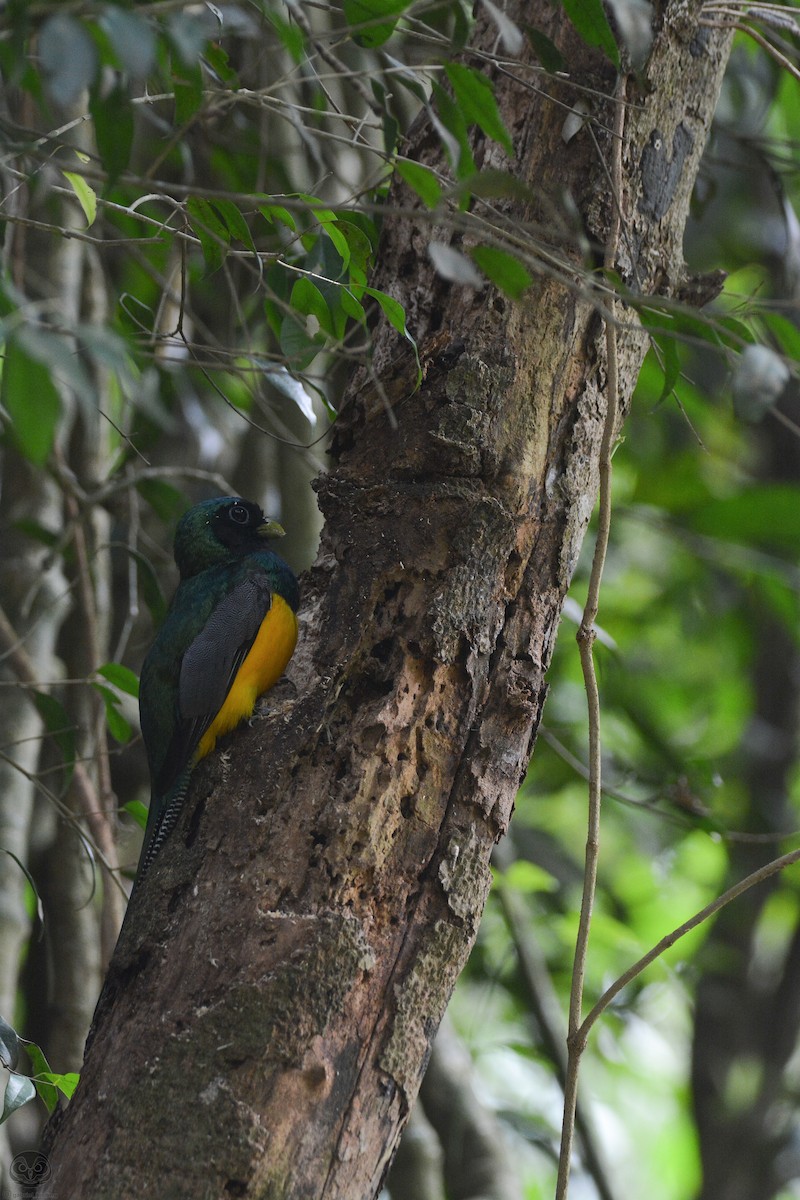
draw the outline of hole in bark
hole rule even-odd
[[[246,1195],[248,1190],[247,1184],[241,1180],[229,1179],[224,1186],[224,1190],[228,1195],[236,1197],[241,1197]]]
[[[401,278],[408,278],[413,275],[417,262],[416,256],[412,254],[408,254],[402,256],[398,265],[398,276]]]
[[[382,724],[375,724],[364,729],[361,738],[361,744],[363,749],[368,753],[373,753],[385,738],[385,726]]]
[[[412,818],[414,810],[412,802],[410,797],[405,797],[401,800],[400,809],[402,816],[406,819]]]
[[[448,371],[452,369],[466,350],[466,344],[462,339],[458,338],[451,342],[441,353],[436,356],[436,364],[443,370]]]
[[[194,843],[198,834],[201,821],[206,805],[205,797],[196,806],[190,820],[185,842],[187,848],[191,847]]]
[[[374,646],[370,655],[385,665],[389,660],[393,643],[393,638],[385,638]]]
[[[327,836],[319,831],[311,830],[311,836],[312,846],[317,847],[323,847],[327,845]]]

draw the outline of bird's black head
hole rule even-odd
[[[212,566],[264,549],[266,539],[283,535],[283,530],[277,522],[267,521],[258,505],[238,497],[221,497],[202,502],[187,511],[181,519],[176,530],[174,549],[175,560],[182,578],[188,578]]]

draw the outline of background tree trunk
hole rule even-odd
[[[490,880],[490,851],[507,826],[545,700],[545,678],[563,600],[596,496],[598,451],[605,403],[602,323],[584,278],[586,234],[601,251],[611,207],[606,163],[611,153],[613,69],[576,39],[560,10],[539,2],[508,5],[511,18],[533,23],[559,46],[579,87],[549,79],[546,95],[535,62],[522,62],[496,79],[498,103],[516,144],[514,174],[532,189],[529,203],[502,201],[503,217],[527,229],[551,228],[567,193],[586,226],[549,243],[566,267],[539,275],[521,303],[511,304],[492,288],[453,287],[434,274],[426,251],[431,231],[403,194],[404,217],[387,214],[378,285],[401,299],[420,347],[424,382],[417,390],[415,361],[386,330],[377,339],[374,369],[384,395],[363,375],[352,380],[335,438],[336,470],[318,485],[326,523],[318,561],[304,585],[303,636],[290,679],[253,730],[242,732],[198,771],[182,821],[135,903],[115,954],[77,1091],[52,1147],[53,1196],[134,1197],[151,1189],[177,1197],[374,1197],[425,1068],[430,1043],[474,939]],[[682,227],[727,54],[727,35],[701,30],[684,4],[664,7],[642,86],[630,82],[624,142],[620,270],[634,288],[668,293],[680,283]],[[621,391],[627,405],[646,345],[631,312],[620,330]],[[564,116],[585,88],[595,89],[593,125],[563,143]],[[439,152],[425,120],[409,134],[408,156],[432,163]],[[476,134],[472,150],[479,165],[509,167],[497,146]],[[479,11],[474,50],[494,47],[496,32]],[[432,237],[459,243],[444,226]]]

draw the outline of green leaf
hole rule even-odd
[[[12,851],[5,847],[0,847],[3,852],[10,857],[20,870],[25,877],[30,888],[35,903],[36,915],[41,925],[44,925],[44,907],[35,880],[26,866]]]
[[[38,57],[47,93],[54,102],[63,107],[70,107],[79,101],[83,93],[94,81],[98,68],[98,55],[94,42],[82,23],[70,15],[59,13],[47,19],[40,29],[38,40]]]
[[[305,36],[302,30],[294,22],[283,20],[281,16],[275,12],[268,10],[265,15],[275,29],[284,47],[296,63],[301,63],[305,53]]]
[[[18,1061],[20,1041],[16,1031],[0,1016],[0,1059],[3,1065],[12,1069],[16,1067]]]
[[[128,166],[134,137],[134,118],[130,99],[120,86],[100,96],[97,89],[93,89],[90,99],[90,108],[99,155],[108,177],[108,186],[112,185]]]
[[[210,66],[221,82],[230,90],[237,91],[240,85],[238,74],[234,68],[230,66],[229,57],[226,51],[218,43],[210,42],[206,45],[203,55],[206,64]]]
[[[122,744],[128,743],[133,732],[130,724],[118,709],[119,698],[115,692],[101,684],[95,682],[91,684],[102,697],[104,704],[106,721],[109,731],[115,739]]]
[[[340,216],[336,228],[346,238],[349,249],[349,272],[351,284],[366,284],[366,275],[373,262],[373,247],[377,238],[377,232],[370,221],[361,219],[361,214],[350,213],[346,216]]]
[[[585,44],[601,49],[616,67],[620,67],[619,50],[604,10],[601,0],[562,0],[563,7],[571,22]]]
[[[51,1073],[50,1065],[40,1047],[35,1042],[26,1042],[25,1049],[30,1059],[33,1072],[33,1082],[39,1095],[49,1114],[54,1111],[58,1102],[57,1090],[52,1083],[46,1079]]]
[[[422,374],[417,344],[407,327],[404,307],[397,300],[383,292],[372,287],[366,287],[363,292],[376,300],[388,320],[395,330],[408,340],[413,349],[417,366],[417,388],[421,382]]]
[[[231,238],[238,240],[255,252],[255,245],[248,224],[239,208],[231,201],[223,199],[218,199],[213,202],[213,207],[219,214]]]
[[[311,195],[298,192],[296,197],[309,205],[313,217],[321,226],[333,244],[342,261],[343,269],[347,270],[350,260],[350,250],[347,238],[338,227],[338,219],[336,213],[325,205],[317,198]]]
[[[306,368],[320,351],[324,343],[324,335],[320,334],[313,336],[309,334],[306,322],[299,319],[294,314],[290,313],[283,318],[279,333],[279,339],[281,350],[291,368],[295,370],[302,370]]]
[[[172,60],[172,69],[175,103],[175,120],[178,125],[188,125],[193,119],[203,103],[203,82],[202,75],[199,65],[188,66],[184,64],[179,55],[173,55]]]
[[[63,171],[63,175],[71,185],[85,215],[88,228],[95,222],[97,210],[97,196],[93,189],[81,175],[67,171]]]
[[[57,1088],[67,1099],[71,1099],[80,1080],[80,1075],[74,1072],[70,1072],[62,1074],[49,1071],[42,1074],[41,1078],[43,1083]]]
[[[43,467],[53,447],[61,409],[61,401],[50,371],[43,363],[30,357],[20,345],[18,337],[14,337],[6,346],[0,390],[0,398],[10,421],[10,432],[20,451],[34,466]]]
[[[656,358],[663,370],[664,380],[660,394],[656,402],[656,407],[664,402],[673,392],[681,374],[681,359],[677,339],[667,337],[660,339],[653,339],[654,348],[659,349]]]
[[[227,227],[219,217],[210,203],[205,199],[198,197],[190,197],[185,204],[191,226],[200,242],[208,274],[211,274],[219,268],[224,260],[230,240],[230,235]]]
[[[399,159],[395,164],[396,171],[404,181],[423,201],[428,208],[434,209],[441,199],[442,188],[434,173],[426,167],[414,162]]]
[[[524,265],[510,253],[493,247],[477,246],[471,250],[472,258],[483,273],[499,288],[512,299],[518,300],[532,281],[532,277]]]
[[[513,156],[513,144],[509,133],[501,117],[490,82],[475,69],[455,63],[445,63],[445,71],[453,89],[456,102],[468,124],[476,124],[488,136],[503,146],[509,156]]]
[[[290,297],[290,305],[297,313],[315,318],[320,328],[328,333],[333,333],[333,328],[330,309],[319,288],[308,277],[302,277],[294,284]],[[310,337],[314,336],[315,331],[307,329]]]
[[[528,24],[524,26],[526,35],[535,53],[546,72],[554,73],[562,72],[566,70],[565,60],[553,42],[545,35]]]
[[[387,110],[384,110],[382,122],[383,138],[383,148],[386,155],[391,156],[395,154],[398,146],[401,130],[399,121]]]
[[[413,341],[406,325],[405,311],[401,303],[387,294],[372,287],[367,287],[364,292],[376,300],[392,326],[405,337]]]
[[[139,681],[137,675],[127,667],[119,663],[110,662],[98,667],[98,673],[120,690],[125,693],[137,698],[139,693]]]
[[[270,204],[259,206],[259,211],[269,223],[274,225],[276,222],[285,226],[293,232],[296,232],[297,227],[295,218],[291,212],[283,206]]]
[[[366,324],[366,314],[364,309],[360,302],[355,297],[349,289],[345,288],[341,288],[339,301],[342,308],[346,315],[362,324]]]
[[[466,120],[459,106],[442,86],[434,81],[432,91],[438,113],[431,112],[432,121],[443,144],[448,157],[459,179],[476,173],[476,166],[470,144]]]
[[[127,812],[134,820],[138,824],[142,830],[146,829],[148,810],[147,806],[141,800],[132,800],[123,805],[123,811]]]
[[[39,691],[32,691],[31,697],[44,723],[48,733],[52,736],[59,748],[66,766],[71,767],[75,760],[75,727],[59,700],[51,694]]]
[[[21,324],[14,331],[13,338],[30,358],[44,365],[54,379],[70,387],[75,393],[78,401],[89,413],[93,413],[96,395],[92,380],[77,353],[73,343],[60,335],[34,324]]]
[[[6,1121],[11,1114],[35,1098],[36,1090],[31,1080],[27,1076],[11,1072],[5,1090],[2,1114],[0,1118],[0,1124]]]
[[[61,535],[46,528],[32,519],[23,518],[13,523],[14,527],[27,536],[51,549],[59,544]]]
[[[776,339],[783,353],[793,359],[796,363],[800,363],[800,330],[795,322],[777,312],[766,311],[760,315],[763,322]]]
[[[344,0],[344,14],[352,36],[359,45],[370,48],[380,46],[392,36],[399,18],[408,6],[407,0]]]

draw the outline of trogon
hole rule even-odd
[[[175,534],[174,557],[181,578],[164,621],[144,661],[140,681],[140,718],[151,778],[151,803],[135,882],[142,880],[178,819],[193,767],[213,749],[218,738],[252,714],[257,699],[278,681],[290,659],[297,640],[298,581],[288,565],[266,546],[269,540],[284,533],[279,524],[266,520],[259,506],[238,497],[220,497],[195,505],[181,518]]]

